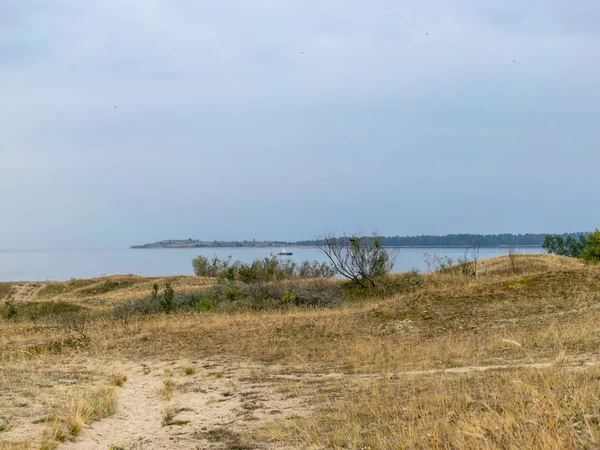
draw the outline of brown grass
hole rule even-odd
[[[127,375],[126,375],[122,373],[116,373],[111,376],[110,382],[111,386],[122,387],[127,380]]]
[[[274,422],[265,421],[252,437],[263,445],[273,440],[292,447],[373,448],[591,448],[600,444],[600,369],[598,363],[600,308],[600,269],[568,258],[543,255],[516,255],[512,262],[505,256],[486,261],[489,276],[471,277],[452,274],[424,274],[420,288],[382,298],[366,298],[337,309],[246,312],[232,314],[186,313],[137,317],[134,327],[109,318],[94,319],[86,329],[86,340],[73,342],[57,324],[0,321],[0,386],[9,386],[9,400],[0,402],[0,416],[12,416],[11,427],[17,428],[25,413],[15,404],[34,392],[27,386],[45,381],[46,410],[61,406],[58,399],[101,377],[107,361],[175,361],[183,359],[225,358],[229,363],[251,362],[264,368],[254,376],[296,397],[306,396],[313,414]],[[87,408],[66,406],[48,440],[55,441],[74,435],[89,415]],[[101,293],[106,302],[100,309],[130,298],[148,294],[155,279],[137,278],[132,284]],[[105,278],[71,284],[60,299],[80,303],[93,299],[91,286],[107,286]],[[86,360],[86,367],[73,387],[57,389],[57,366]],[[193,277],[172,277],[176,290],[194,289],[211,282]],[[178,388],[170,372],[165,375],[159,394],[167,402]],[[187,375],[190,366],[179,366]]]
[[[94,389],[78,392],[70,397],[65,406],[57,408],[53,413],[50,423],[50,427],[42,434],[41,443],[41,448],[53,448],[60,443],[70,438],[78,436],[82,431],[85,424],[89,422],[111,416],[116,412],[117,398],[116,394],[112,388],[106,387],[102,387]]]

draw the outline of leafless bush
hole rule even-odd
[[[508,257],[511,270],[513,274],[516,274],[520,272],[520,268],[519,268],[517,259],[518,257],[518,253],[514,247],[510,247],[508,251]]]
[[[377,283],[377,279],[390,273],[397,258],[397,252],[384,248],[378,235],[374,232],[371,237],[362,237],[356,234],[339,238],[334,235],[327,235],[317,240],[318,246],[328,259],[333,267],[336,273],[354,282],[362,287],[374,287]]]
[[[458,258],[456,261],[451,257],[425,253],[423,256],[424,261],[430,273],[437,272],[455,275],[475,276],[477,273],[480,248],[479,243],[476,242],[465,248],[464,255]]]
[[[142,327],[142,323],[140,318],[133,314],[128,312],[120,316],[116,317],[116,321],[122,330],[127,334],[136,335],[140,333]]]
[[[447,270],[454,266],[455,262],[453,258],[446,256],[442,256],[435,254],[424,253],[423,258],[429,273],[448,271]]]
[[[88,314],[73,314],[72,315],[68,315],[61,318],[59,324],[66,332],[69,337],[86,341],[88,340],[87,330],[91,320]]]

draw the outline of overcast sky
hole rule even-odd
[[[0,0],[0,248],[117,247],[170,238],[231,239],[306,239],[325,232],[379,232],[385,235],[581,231],[600,226],[600,3],[596,0],[460,0],[456,1],[340,0],[102,0]]]

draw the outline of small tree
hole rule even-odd
[[[582,259],[587,262],[596,263],[600,263],[600,230],[596,229],[594,232],[589,234],[587,240],[587,245],[583,251],[581,255]]]
[[[588,244],[588,235],[582,234],[576,238],[570,235],[566,237],[566,239],[558,235],[546,235],[542,247],[549,253],[564,256],[579,258],[581,256]]]
[[[327,235],[317,240],[318,248],[323,252],[330,262],[335,272],[365,288],[375,286],[379,278],[388,274],[392,271],[396,258],[396,254],[383,247],[380,237],[375,233],[370,237],[362,237],[358,235],[345,236],[338,238],[333,235]]]

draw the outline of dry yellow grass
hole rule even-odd
[[[40,443],[41,449],[48,449],[55,448],[60,443],[70,438],[78,436],[82,432],[84,425],[88,422],[101,419],[113,415],[116,411],[117,397],[113,389],[109,387],[100,387],[95,389],[78,392],[70,397],[64,406],[58,408],[54,411],[50,420],[50,427],[43,432]]]
[[[266,421],[251,437],[267,447],[278,443],[294,447],[379,448],[591,448],[600,444],[600,373],[598,354],[600,339],[600,269],[566,258],[543,255],[518,255],[516,272],[506,256],[486,261],[489,276],[470,277],[448,274],[424,274],[420,288],[382,298],[361,300],[337,309],[246,312],[232,314],[188,313],[139,317],[134,327],[106,317],[93,320],[86,330],[86,339],[74,339],[56,324],[0,321],[0,380],[3,386],[0,401],[0,417],[11,416],[14,431],[27,415],[17,403],[28,396],[28,384],[46,380],[44,410],[61,407],[60,397],[108,375],[106,361],[174,361],[189,359],[225,358],[230,364],[250,362],[261,367],[253,376],[294,397],[306,397],[313,413],[272,422]],[[143,279],[105,294],[109,304],[149,293],[154,280]],[[55,368],[68,362],[79,378],[72,386],[62,384]],[[211,281],[182,276],[174,282],[175,288],[192,290]],[[178,387],[167,372],[160,393],[167,402]],[[73,417],[72,424],[58,429],[73,435],[85,410],[61,415]],[[88,299],[77,286],[64,299],[84,304]],[[35,441],[37,430],[22,433],[23,440]],[[185,364],[178,371],[187,374]]]

